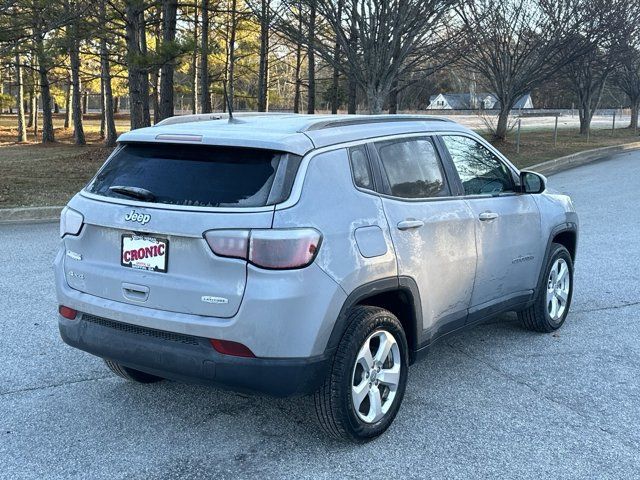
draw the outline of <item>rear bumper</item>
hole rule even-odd
[[[75,321],[59,317],[59,328],[62,339],[68,344],[97,356],[115,361],[125,366],[165,378],[185,382],[212,385],[231,390],[266,394],[283,397],[309,394],[317,390],[322,383],[330,367],[333,352],[327,351],[323,355],[306,358],[246,358],[223,355],[216,352],[206,338],[173,333],[110,320],[83,313]]]
[[[133,325],[197,337],[212,338],[239,342],[247,346],[258,358],[307,358],[322,355],[326,350],[329,337],[346,297],[341,287],[314,263],[304,269],[290,270],[266,270],[248,265],[247,270],[247,283],[244,296],[238,312],[231,318],[197,315],[190,312],[189,305],[182,305],[174,311],[160,309],[150,301],[134,301],[125,297],[111,299],[95,296],[70,287],[66,279],[74,272],[65,273],[65,263],[77,261],[65,256],[64,246],[59,251],[54,264],[58,304],[67,306],[81,312]],[[100,271],[85,275],[81,282],[100,282]]]

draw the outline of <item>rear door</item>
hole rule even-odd
[[[540,213],[532,196],[516,193],[515,174],[511,168],[479,141],[466,135],[442,135],[442,140],[452,160],[464,191],[464,198],[473,212],[476,228],[476,239],[478,254],[476,281],[471,301],[472,311],[510,302],[517,303],[527,297],[536,286],[542,254]]]
[[[220,317],[232,317],[239,308],[245,288],[247,266],[244,260],[218,257],[212,252],[203,236],[203,232],[214,229],[272,228],[274,204],[280,200],[290,182],[281,175],[282,169],[289,172],[296,158],[284,153],[240,148],[181,145],[127,144],[113,156],[84,191],[70,202],[70,206],[84,215],[84,225],[78,237],[66,236],[64,240],[66,250],[65,267],[67,281],[72,288],[106,299],[175,312]]]
[[[413,137],[376,142],[373,149],[377,157],[383,180],[382,194],[384,211],[388,219],[397,258],[399,275],[414,278],[419,289],[423,320],[423,335],[422,342],[437,334],[464,324],[473,289],[476,261],[474,216],[463,198],[452,196],[444,167],[430,136]]]

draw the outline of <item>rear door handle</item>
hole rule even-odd
[[[494,212],[484,212],[479,215],[479,220],[482,221],[490,221],[495,219],[498,218],[498,214]]]
[[[422,227],[424,224],[424,222],[420,220],[412,219],[407,219],[403,221],[401,221],[397,224],[397,228],[400,230],[406,230],[418,228]]]
[[[141,302],[145,302],[147,300],[149,293],[149,287],[145,286],[127,283],[122,283],[123,296],[129,300]]]

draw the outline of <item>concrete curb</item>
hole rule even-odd
[[[0,209],[0,224],[34,223],[56,222],[59,221],[61,211],[64,206],[48,206],[46,207],[31,207],[9,208],[4,208]]]
[[[640,141],[626,144],[595,149],[580,152],[540,163],[526,168],[548,176],[558,172],[583,165],[606,158],[614,154],[629,151],[640,150]],[[42,207],[0,208],[0,224],[36,223],[55,222],[59,221],[60,213],[64,206],[50,206]]]
[[[604,159],[614,154],[629,151],[640,150],[640,141],[631,143],[583,151],[555,159],[547,161],[525,168],[525,170],[532,170],[547,176],[558,172],[590,163],[596,161]]]

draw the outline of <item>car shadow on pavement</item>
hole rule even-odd
[[[133,384],[114,377],[110,382],[107,401],[116,403],[133,418],[165,418],[169,420],[163,426],[178,431],[187,428],[207,436],[225,438],[237,435],[254,439],[254,443],[291,441],[293,445],[312,441],[334,447],[346,443],[326,437],[316,425],[313,396],[282,399],[227,391],[211,387],[183,384],[170,381],[144,385]],[[477,349],[488,340],[482,330],[487,328],[500,331],[500,335],[531,335],[524,330],[513,316],[506,315],[459,335],[453,335],[437,342],[426,358],[415,363],[410,370],[406,403],[400,411],[399,418],[403,416],[403,411],[411,408],[411,401],[418,396],[423,396],[428,385],[438,385],[447,382],[452,373],[450,366],[460,355],[461,345],[470,342]],[[414,418],[415,422],[428,421],[426,416]],[[385,435],[375,442],[386,442]]]

